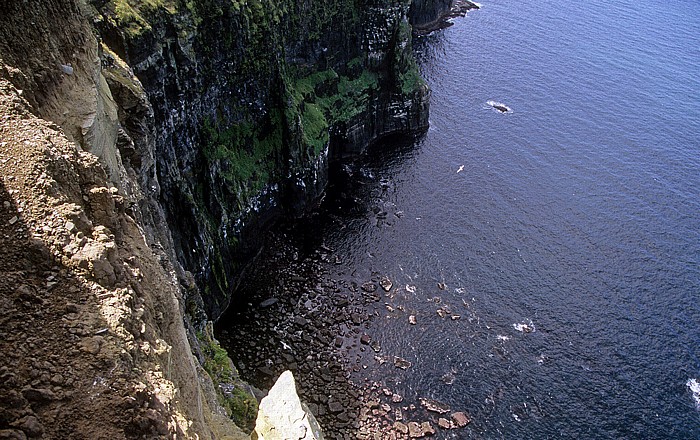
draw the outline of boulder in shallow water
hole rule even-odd
[[[381,281],[380,279],[380,284],[382,288],[385,292],[389,292],[393,286],[393,284],[388,277],[382,277]]]
[[[290,371],[285,371],[278,379],[267,395],[260,403],[255,432],[259,440],[285,440],[289,439],[300,440],[324,440],[320,426],[311,412],[299,399],[294,378]]]

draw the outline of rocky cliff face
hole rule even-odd
[[[322,194],[327,181],[329,161],[362,153],[368,144],[389,133],[414,133],[427,127],[428,93],[417,72],[410,49],[410,29],[406,17],[410,4],[406,0],[276,2],[260,0],[244,2],[208,0],[185,2],[159,0],[138,6],[138,2],[94,0],[93,4],[100,14],[97,26],[104,40],[103,61],[108,72],[123,59],[143,85],[149,105],[141,106],[118,78],[110,81],[111,88],[127,89],[116,95],[129,164],[142,179],[143,192],[157,198],[165,209],[178,261],[192,274],[204,295],[188,298],[194,311],[203,305],[208,317],[215,319],[224,311],[246,262],[260,247],[264,229],[279,215],[299,215],[312,206]],[[152,114],[154,130],[137,123]],[[120,103],[121,94],[130,98]]]
[[[419,26],[425,26],[435,21],[449,12],[455,0],[417,0],[412,2],[409,12],[409,18],[412,25]]]
[[[0,439],[28,436],[94,438],[96,432],[103,437],[239,438],[243,435],[226,416],[233,416],[242,427],[255,420],[256,402],[205,324],[222,313],[250,256],[256,252],[267,224],[283,215],[299,215],[316,203],[327,183],[329,162],[361,154],[369,144],[390,133],[414,133],[427,128],[428,91],[418,74],[410,51],[409,0],[318,1],[224,0],[49,0],[28,4],[19,0],[7,0],[0,5],[0,142],[3,209],[0,222],[11,229],[1,238],[0,269],[7,282],[2,288],[2,353],[9,353],[0,366]]]

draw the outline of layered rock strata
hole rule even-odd
[[[217,319],[228,304],[247,262],[259,250],[266,227],[282,215],[300,216],[321,197],[328,179],[328,163],[362,153],[369,144],[390,133],[412,134],[427,128],[428,91],[418,74],[410,47],[409,0],[322,1],[220,0],[48,0],[40,2],[9,0],[0,4],[0,87],[3,224],[7,229],[2,245],[2,344],[0,430],[3,437],[90,438],[241,438],[245,436],[229,419],[245,427],[255,420],[257,403],[214,338],[207,321]]]

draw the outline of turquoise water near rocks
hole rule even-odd
[[[382,343],[382,355],[403,357],[413,363],[406,371],[372,360],[374,353],[357,354],[366,368],[354,374],[355,381],[380,381],[410,400],[428,396],[471,414],[473,421],[466,430],[438,434],[442,438],[532,438],[681,439],[700,438],[700,417],[691,381],[700,378],[700,4],[696,1],[527,1],[493,0],[445,30],[420,39],[415,44],[425,76],[433,91],[430,132],[414,145],[376,151],[360,172],[365,180],[353,193],[363,209],[337,210],[323,240],[343,258],[337,271],[363,280],[378,274],[389,276],[397,290],[382,300],[367,333]],[[490,100],[505,103],[513,112],[501,114],[486,103]]]

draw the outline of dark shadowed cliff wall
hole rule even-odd
[[[225,309],[245,264],[261,245],[261,238],[268,223],[281,215],[296,216],[313,206],[325,189],[329,161],[361,154],[368,144],[389,133],[416,133],[428,126],[428,91],[417,72],[410,45],[411,29],[406,17],[412,5],[406,0],[245,1],[203,0],[195,1],[155,0],[150,2],[93,0],[99,15],[97,26],[103,38],[103,63],[109,72],[121,57],[144,86],[150,107],[118,102],[123,129],[123,153],[136,169],[145,163],[139,152],[153,150],[155,161],[140,174],[154,179],[142,182],[165,210],[178,259],[203,290],[203,296],[189,298],[191,311],[203,304],[208,315],[215,319]],[[152,114],[153,128],[147,137],[139,121]],[[126,87],[117,78],[109,83],[114,90]],[[430,5],[420,5],[421,14],[427,16]],[[153,148],[138,145],[153,141]]]

